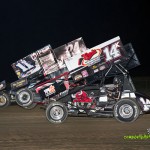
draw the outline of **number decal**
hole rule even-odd
[[[71,56],[71,57],[75,54],[80,53],[80,49],[79,42],[75,42],[74,44],[70,44],[67,46],[67,50],[70,52]]]
[[[15,65],[18,67],[24,72],[34,67],[34,66],[28,63],[24,60],[22,60],[22,62]]]
[[[117,58],[121,56],[120,50],[118,48],[120,47],[119,42],[115,42],[117,43],[112,44],[110,48],[108,46],[103,49],[103,53],[104,53],[106,58],[106,62],[109,61],[110,61]]]

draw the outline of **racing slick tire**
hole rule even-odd
[[[65,121],[68,116],[68,112],[67,108],[63,103],[59,102],[52,102],[47,106],[46,111],[46,117],[48,120],[49,121],[52,123],[57,124],[59,124]]]
[[[30,108],[31,109],[36,103],[34,105],[33,95],[32,91],[26,88],[25,88],[18,90],[16,93],[16,101],[18,105],[24,108],[29,109]]]
[[[5,108],[10,105],[11,101],[10,103],[10,98],[8,94],[4,92],[1,92],[0,95],[0,108]]]
[[[114,114],[114,116],[118,121],[123,122],[133,122],[139,117],[140,111],[140,110],[137,104],[134,99],[129,98],[125,98],[120,100],[115,104],[113,112]]]

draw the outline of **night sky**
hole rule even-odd
[[[148,23],[150,19],[149,14],[148,1],[140,0],[142,1],[132,0],[53,0],[55,1],[49,0],[48,1],[42,0],[41,1],[35,0],[7,0],[5,1],[1,1],[0,6],[0,58],[0,81],[4,80],[11,82],[17,80],[17,77],[12,69],[11,64],[33,52],[49,44],[51,45],[53,49],[67,43],[80,37],[82,37],[87,47],[91,48],[97,45],[117,36],[120,36],[123,44],[131,42],[142,65],[130,71],[133,76],[137,75],[150,75],[149,58],[148,54],[149,50],[149,39],[149,30],[150,24]]]

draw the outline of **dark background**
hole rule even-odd
[[[33,52],[49,44],[54,48],[58,47],[79,37],[83,37],[86,46],[90,48],[108,40],[119,35],[124,45],[131,42],[142,65],[130,71],[132,76],[150,76],[149,59],[149,18],[149,14],[148,1],[143,0],[139,1],[135,0],[60,0],[50,1],[40,0],[42,1],[34,0],[13,0],[7,1],[7,0],[0,3],[0,81],[5,79],[6,81],[11,82],[17,79],[17,78],[11,66],[11,64]]]

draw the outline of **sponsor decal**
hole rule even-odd
[[[107,66],[103,65],[99,67],[100,70],[104,70],[106,67]]]
[[[96,69],[97,67],[98,66],[94,65],[93,64],[92,69]]]
[[[47,97],[55,93],[56,92],[55,87],[56,86],[50,85],[50,87],[44,90],[45,96]]]
[[[24,86],[28,84],[26,83],[28,83],[26,78],[22,78],[24,79],[21,79],[12,83],[11,82],[11,87],[12,89],[16,89]]]
[[[99,71],[98,69],[95,69],[94,72],[95,73]]]
[[[90,61],[91,60],[97,57],[99,57],[99,59],[102,52],[102,50],[100,49],[93,49],[89,52],[87,52],[81,55],[81,57],[78,62],[78,65],[87,66]]]
[[[87,70],[83,70],[81,73],[83,77],[86,77],[90,75],[88,73]]]

